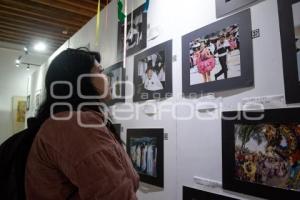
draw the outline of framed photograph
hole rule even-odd
[[[243,7],[245,7],[249,5],[259,1],[260,0],[216,0],[216,14],[217,18],[219,18],[231,13],[238,10],[239,9]]]
[[[251,14],[249,9],[242,12],[218,21],[187,34],[182,37],[182,74],[183,94],[188,95],[192,93],[200,94],[210,92],[214,92],[253,86],[254,82],[253,67],[253,56],[251,30]]]
[[[300,102],[300,41],[300,0],[278,0],[279,17],[281,38],[282,50],[283,63],[283,67],[285,87],[285,96],[287,104],[298,103]]]
[[[172,39],[149,49],[139,54],[134,57],[134,82],[135,88],[133,102],[142,101],[153,99],[166,98],[172,96]]]
[[[282,109],[266,110],[261,112],[257,111],[224,112],[222,122],[222,141],[223,175],[223,188],[225,189],[270,199],[280,199],[283,197],[286,199],[298,199],[300,195],[300,120],[299,116],[300,108],[290,108],[286,109]]]
[[[183,200],[237,200],[237,199],[221,195],[213,193],[212,193],[205,191],[199,190],[192,188],[188,188],[190,187],[183,186]]]
[[[12,125],[13,133],[16,133],[24,129],[25,129],[26,111],[26,97],[20,96],[13,96],[12,99]]]
[[[126,43],[126,56],[129,56],[145,48],[146,47],[147,39],[147,14],[144,10],[144,4],[139,7],[133,11],[133,13],[128,14],[126,18],[127,20],[127,24]],[[118,44],[117,42],[118,48],[117,57],[118,59],[122,59],[123,55],[124,43],[124,23],[118,22]]]
[[[125,102],[125,70],[123,67],[123,62],[119,62],[109,67],[104,69],[104,74],[108,77],[109,85],[111,89],[112,98],[113,99],[106,103],[109,105],[112,105],[116,103]]]
[[[26,101],[26,111],[29,111],[30,109],[30,95],[28,95]]]
[[[160,187],[164,188],[164,129],[127,129],[127,140],[126,144],[127,152],[131,159],[135,169],[139,173],[140,179],[143,182]]]

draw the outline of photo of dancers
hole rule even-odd
[[[194,85],[204,83],[241,76],[240,53],[239,26],[236,23],[220,31],[216,32],[203,36],[198,37],[189,43],[190,53],[190,85]]]
[[[271,123],[269,124],[247,125],[241,124],[235,125],[235,179],[243,181],[255,183],[289,190],[300,191],[300,124],[281,124]]]
[[[146,90],[147,91],[156,91],[163,90],[165,85],[166,76],[165,71],[165,58],[164,51],[160,51],[158,52],[150,55],[138,61],[138,81],[136,82],[137,86],[137,93],[140,93]]]
[[[127,23],[126,44],[126,52],[127,56],[131,55],[141,50],[146,47],[146,37],[147,15],[143,10],[143,5],[135,10],[127,16]],[[119,21],[118,34],[118,59],[121,59],[123,55],[124,39],[124,22],[122,25]]]
[[[156,167],[157,161],[157,138],[155,137],[141,137],[139,138],[130,138],[129,142],[131,143],[129,144],[130,150],[130,157],[134,166],[138,173],[143,174],[154,177],[157,177],[157,165]]]

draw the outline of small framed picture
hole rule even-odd
[[[260,0],[216,0],[216,14],[217,18],[219,18],[231,13],[238,10],[239,9],[247,6],[259,1]]]
[[[298,199],[300,194],[300,120],[299,118],[300,108],[290,108],[286,109],[279,109],[260,111],[250,111],[224,112],[222,122],[222,147],[223,169],[223,188],[225,189],[261,197],[268,199],[278,199],[283,197],[286,199]]]
[[[139,54],[134,57],[134,82],[135,90],[133,100],[134,102],[147,100],[154,99],[166,98],[172,96],[172,39],[149,49]]]
[[[125,102],[125,70],[123,67],[123,62],[119,62],[109,67],[104,69],[104,75],[105,73],[107,77],[109,82],[109,86],[111,90],[112,98],[109,102],[107,102],[108,105],[112,105],[116,103],[120,103]]]
[[[139,173],[140,179],[143,182],[160,187],[164,188],[164,129],[127,129],[127,140],[126,144],[127,152],[131,159],[135,169]]]
[[[141,6],[134,10],[133,13],[128,14],[126,18],[127,20],[127,25],[126,44],[126,56],[129,56],[145,48],[146,48],[147,40],[147,14],[144,10],[144,5],[141,5]],[[118,59],[122,59],[123,55],[124,43],[124,23],[118,22],[118,50],[117,55]]]
[[[187,96],[193,93],[200,94],[204,93],[221,91],[240,88],[253,86],[254,82],[252,41],[251,32],[251,16],[250,9],[223,19],[199,29],[187,34],[182,37],[182,74],[183,94]]]
[[[183,200],[237,200],[237,199],[229,197],[222,195],[209,192],[201,190],[196,190],[198,189],[191,188],[184,186],[183,187]]]
[[[282,50],[283,63],[283,67],[285,87],[285,96],[287,104],[298,103],[300,102],[300,41],[300,0],[278,0],[279,17],[281,38]]]

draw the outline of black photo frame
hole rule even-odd
[[[110,101],[106,102],[109,106],[113,105],[116,103],[124,103],[125,101],[125,69],[123,66],[123,62],[119,62],[109,67],[105,68],[103,73],[108,77],[109,84],[112,91],[112,98]]]
[[[296,48],[295,41],[297,41],[296,38],[295,29],[294,25],[295,19],[293,19],[293,10],[292,5],[297,3],[298,5],[300,2],[300,0],[278,0],[279,17],[280,27],[281,41],[282,49],[283,67],[285,90],[285,98],[287,104],[299,103],[300,101],[300,52],[299,54],[300,48]],[[298,56],[298,61],[296,60]],[[300,25],[298,24],[299,29]],[[300,38],[297,39],[300,40]]]
[[[139,174],[141,181],[149,184],[163,188],[164,186],[164,129],[127,129],[127,139],[126,146],[127,152],[135,168]],[[141,152],[140,155],[145,154],[147,159],[145,164],[143,160],[141,155],[140,158],[137,153]],[[139,164],[143,162],[144,164]],[[147,149],[147,151],[143,150]]]
[[[300,164],[300,144],[296,142],[300,140],[300,121],[299,116],[300,108],[289,108],[285,109],[276,109],[261,111],[241,111],[223,112],[222,127],[223,188],[225,189],[270,199],[295,199],[299,198],[300,192],[299,182],[295,178],[300,177]]]
[[[222,195],[209,192],[201,190],[199,190],[185,186],[183,186],[183,200],[237,200],[237,199],[229,197]]]
[[[172,95],[172,40],[170,40],[165,42],[144,51],[134,57],[134,87],[135,87],[133,99],[134,102],[150,100],[151,99],[157,99],[171,97]]]
[[[193,93],[200,94],[227,90],[254,86],[253,53],[251,30],[251,14],[250,9],[244,11],[213,23],[204,27],[182,36],[182,82],[183,94],[187,96]],[[197,52],[200,56],[203,52],[207,51],[209,55],[209,59],[196,63],[197,58],[194,57]],[[205,71],[205,73],[209,73],[210,81],[205,82],[201,70],[203,66],[209,71]],[[231,45],[229,41],[232,37],[235,41],[235,45]],[[202,83],[193,83],[196,78],[203,81]],[[223,44],[225,54],[221,52]],[[220,76],[224,78],[220,81]],[[232,61],[228,62],[230,57]],[[223,70],[224,63],[225,59],[225,66]],[[212,75],[213,69],[215,74]]]
[[[216,14],[217,18],[219,18],[231,13],[238,10],[239,9],[243,7],[245,7],[259,1],[260,0],[216,0]]]
[[[144,4],[139,7],[133,11],[133,16],[132,13],[128,14],[125,20],[127,19],[127,32],[126,37],[127,35],[126,43],[128,47],[126,51],[126,55],[127,57],[134,54],[139,51],[145,48],[146,48],[147,42],[147,12],[144,12]],[[118,22],[118,31],[117,52],[117,56],[118,60],[123,58],[124,40],[124,23]],[[134,25],[135,29],[131,25],[132,22],[135,26]]]

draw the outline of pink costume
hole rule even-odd
[[[200,54],[197,61],[198,72],[202,74],[204,74],[211,71],[215,66],[215,60],[214,56],[212,56],[207,48],[205,48]]]

